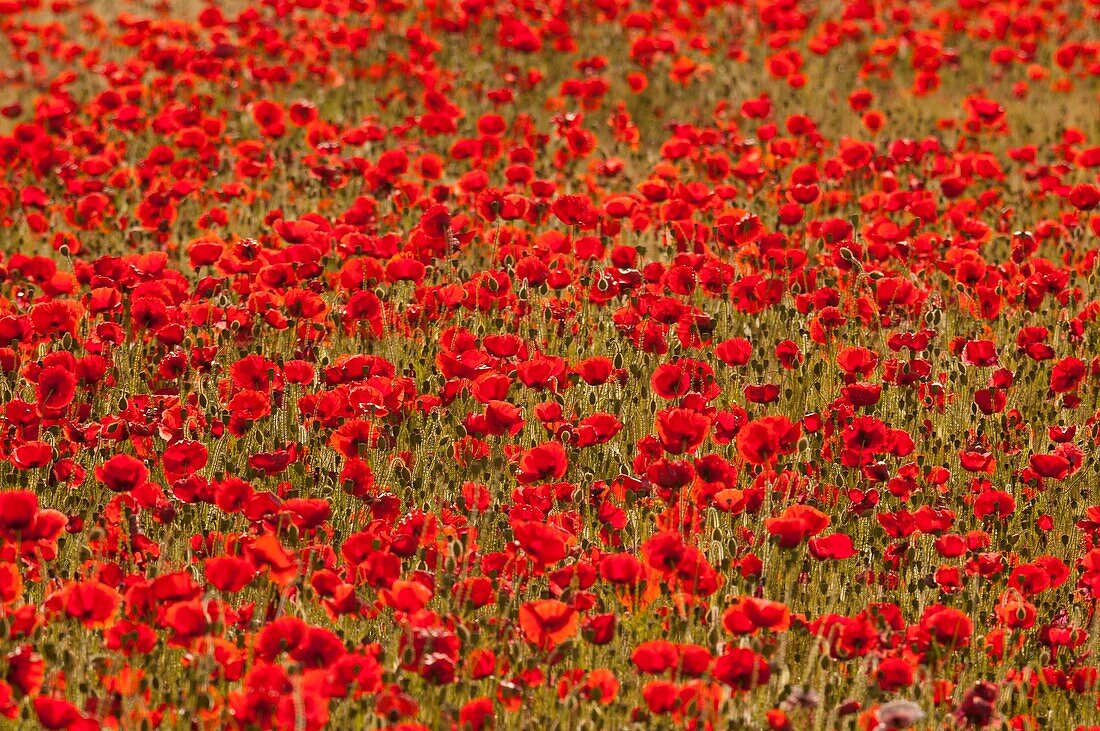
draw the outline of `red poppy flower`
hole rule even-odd
[[[748,422],[737,434],[737,446],[742,457],[751,464],[765,464],[784,454],[789,454],[793,449],[800,435],[800,426],[783,415],[765,417]]]
[[[97,479],[109,489],[115,492],[130,492],[144,484],[148,477],[148,471],[143,462],[134,457],[124,454],[119,454],[112,457],[101,465],[97,466],[95,472]]]
[[[532,558],[539,564],[544,566],[559,562],[566,556],[569,546],[576,541],[570,534],[558,528],[536,521],[513,521],[512,528],[517,541]]]
[[[546,442],[527,451],[519,461],[519,471],[517,478],[521,484],[526,484],[551,479],[560,479],[565,475],[568,468],[568,459],[564,448],[559,442]]]
[[[34,492],[21,490],[0,492],[0,527],[11,533],[20,533],[30,528],[39,509],[38,497]]]
[[[64,606],[65,612],[87,626],[104,626],[112,620],[118,610],[121,600],[120,594],[113,588],[97,580],[71,583],[64,591]]]
[[[710,430],[711,422],[705,415],[689,409],[675,408],[658,413],[656,425],[659,439],[662,447],[666,452],[676,455],[695,451],[703,442]]]
[[[782,547],[788,548],[798,545],[806,538],[818,534],[830,524],[830,519],[828,515],[816,509],[806,505],[794,505],[787,508],[780,517],[765,520],[765,526],[770,534],[778,539],[778,543]]]
[[[937,643],[954,648],[962,648],[968,646],[973,627],[972,621],[966,614],[956,609],[939,605],[932,605],[925,610],[920,622],[921,628],[930,634]]]
[[[250,583],[256,575],[256,571],[252,563],[240,558],[227,556],[225,557],[213,557],[205,560],[205,575],[209,583],[219,590],[229,592],[238,592]]]
[[[746,691],[758,686],[767,684],[771,676],[771,670],[766,660],[761,656],[747,648],[731,648],[717,658],[712,672],[715,679],[735,690]]]
[[[818,560],[842,560],[855,555],[856,551],[851,537],[842,533],[838,533],[830,535],[811,539],[808,544],[811,555]]]
[[[208,450],[204,444],[196,440],[184,440],[173,444],[167,447],[162,456],[162,462],[165,472],[173,476],[193,474],[206,466],[208,459]]]
[[[1074,357],[1067,357],[1057,363],[1052,370],[1050,378],[1050,389],[1055,393],[1066,393],[1075,390],[1085,376],[1086,368],[1084,362]]]
[[[733,366],[743,366],[748,363],[752,355],[752,345],[750,341],[744,338],[731,338],[715,345],[715,355],[722,361],[728,365]]]
[[[558,600],[549,599],[523,603],[519,609],[519,623],[528,641],[544,649],[551,648],[572,637],[576,634],[579,622],[576,610]]]
[[[53,411],[61,411],[70,405],[75,398],[76,379],[71,371],[61,366],[53,366],[44,369],[39,373],[36,385],[36,398],[41,408]]]
[[[912,666],[907,662],[898,658],[888,658],[881,663],[875,672],[875,680],[879,687],[886,692],[896,692],[910,686],[914,682],[915,676]]]
[[[43,727],[52,731],[63,729],[67,731],[93,731],[99,727],[98,723],[82,714],[72,703],[65,699],[46,696],[36,696],[33,701],[33,706],[39,722]]]

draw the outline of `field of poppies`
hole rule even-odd
[[[282,0],[0,0],[0,729],[731,729],[892,731],[902,729],[1100,730],[1100,24],[1098,0]]]

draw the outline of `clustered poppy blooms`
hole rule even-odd
[[[1093,0],[842,1],[280,0],[138,3],[0,0],[0,569],[0,716],[23,728],[452,729],[582,726],[602,729],[1100,729],[1100,684],[1095,611],[1100,592],[1100,509],[1094,453],[1100,440],[1100,96],[1100,6]]]

